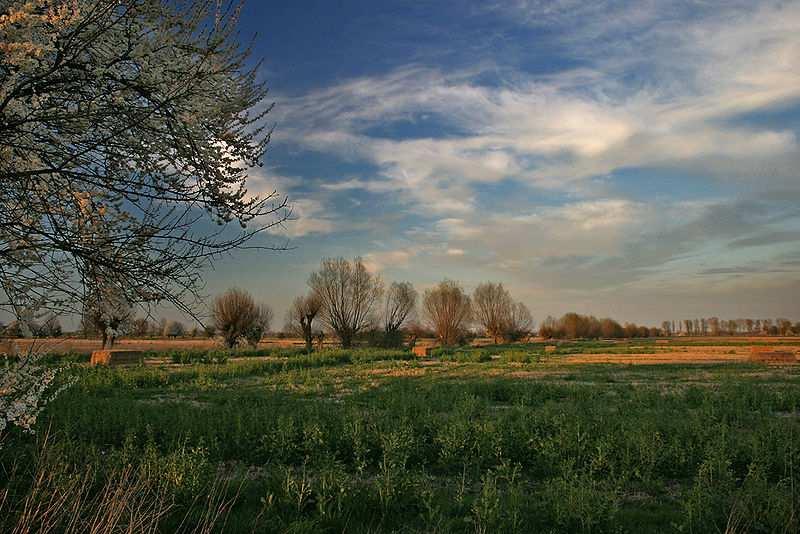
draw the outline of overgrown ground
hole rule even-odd
[[[160,522],[162,532],[173,532],[180,522],[198,521],[192,506],[222,484],[230,497],[237,495],[224,527],[225,532],[793,532],[800,530],[800,365],[774,366],[737,362],[708,365],[632,365],[568,363],[575,353],[630,354],[632,344],[570,343],[546,353],[543,344],[446,351],[422,362],[403,352],[373,350],[234,359],[221,364],[192,364],[103,369],[73,368],[77,382],[47,409],[37,438],[11,435],[0,452],[8,503],[22,503],[38,463],[70,473],[90,471],[98,489],[111,473],[132,466],[157,479],[173,505]],[[676,349],[638,342],[638,355]],[[49,428],[48,454],[42,458],[40,442]]]

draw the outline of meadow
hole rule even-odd
[[[325,350],[309,355],[289,350],[216,358],[172,355],[153,365],[96,369],[73,363],[64,375],[74,381],[42,414],[36,436],[10,434],[0,448],[0,531],[52,521],[56,532],[73,528],[60,520],[89,526],[105,508],[112,508],[122,532],[145,511],[157,519],[148,527],[160,532],[694,532],[798,532],[800,524],[800,366],[755,364],[736,358],[756,342],[746,340],[723,342],[672,341],[669,346],[641,339],[634,343],[568,342],[547,350],[548,343],[440,350],[422,360],[402,350]],[[648,357],[710,349],[731,359],[714,363],[656,363]],[[582,364],[580,357],[598,354],[641,359],[640,364]],[[44,501],[78,512],[60,516],[40,503]]]

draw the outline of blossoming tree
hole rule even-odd
[[[235,34],[240,5],[206,0],[167,2],[154,0],[0,0],[0,286],[0,307],[22,319],[20,310],[78,311],[85,295],[95,287],[135,305],[166,301],[189,313],[198,297],[201,270],[218,256],[240,248],[274,249],[282,247],[256,237],[288,218],[286,199],[274,192],[256,196],[247,190],[249,169],[260,164],[271,133],[266,117],[272,106],[264,101],[268,91],[258,77],[258,64],[251,63],[249,50],[241,46]],[[6,377],[26,372],[22,367],[4,367],[0,393],[7,395]],[[47,380],[31,380],[34,394]]]

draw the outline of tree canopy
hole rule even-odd
[[[272,131],[265,120],[272,106],[265,102],[267,88],[257,77],[257,65],[248,65],[249,50],[240,46],[236,33],[239,6],[208,1],[164,2],[153,0],[78,0],[67,2],[6,0],[0,3],[0,183],[0,264],[1,304],[20,317],[23,309],[69,307],[84,300],[84,289],[98,281],[117,288],[131,302],[170,301],[185,312],[200,288],[199,271],[216,257],[239,247],[282,248],[250,240],[288,217],[286,199],[273,192],[260,197],[247,191],[248,170],[260,164]]]

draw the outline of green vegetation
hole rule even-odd
[[[559,353],[578,350],[631,350],[630,344],[583,343],[560,344],[556,353],[544,353],[544,343],[438,351],[435,361],[421,361],[397,350],[338,350],[209,363],[105,369],[71,368],[75,383],[47,408],[35,438],[11,433],[0,451],[3,487],[11,493],[2,512],[31,492],[31,471],[59,466],[55,486],[90,470],[92,491],[101,492],[117,474],[132,467],[172,504],[159,523],[162,532],[173,532],[185,517],[200,520],[206,495],[224,493],[232,502],[225,532],[483,532],[722,532],[731,524],[746,532],[796,532],[800,526],[800,368],[743,364],[680,366],[602,365],[584,366],[560,364]],[[14,522],[19,511],[0,514],[0,521]],[[43,435],[50,433],[46,456],[41,455]]]

